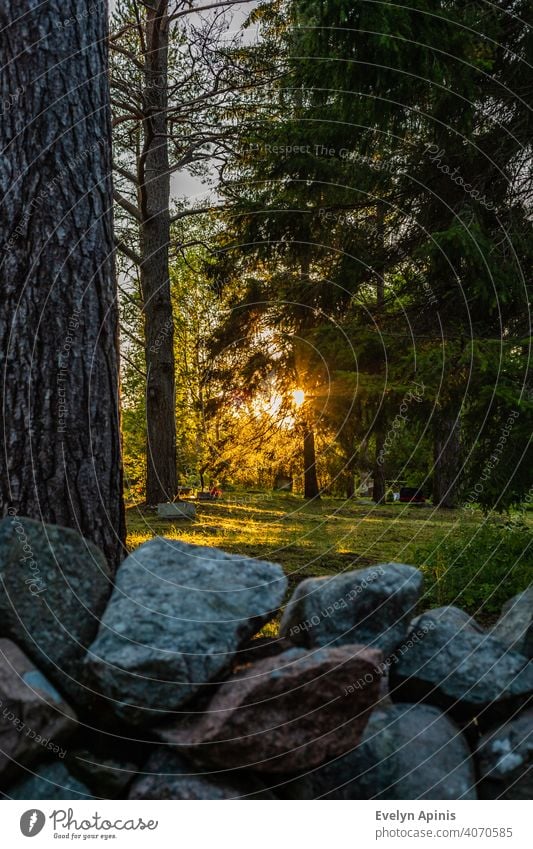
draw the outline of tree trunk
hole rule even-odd
[[[377,425],[375,433],[375,460],[373,468],[373,501],[377,504],[384,503],[386,499],[386,483],[384,463],[385,427],[381,423]]]
[[[314,499],[319,498],[319,488],[317,479],[316,466],[315,438],[313,429],[310,426],[304,425],[303,444],[304,466],[304,498],[309,499]]]
[[[460,424],[459,415],[455,409],[437,410],[434,428],[433,504],[443,508],[453,508],[457,506],[457,498],[458,478],[461,467],[460,438]]]
[[[168,23],[165,2],[163,16],[148,7],[146,25],[145,90],[146,117],[143,123],[144,143],[138,166],[139,175],[140,241],[141,258],[140,279],[143,299],[147,382],[146,391],[147,444],[147,466],[146,499],[149,505],[173,499],[177,491],[174,340],[173,316],[169,278],[170,204],[170,175],[168,149],[166,112],[168,105]]]
[[[355,495],[355,476],[352,472],[347,478],[346,491],[346,500],[353,499]]]
[[[352,499],[355,495],[355,477],[358,461],[358,453],[354,449],[346,462],[345,470],[346,482],[345,490],[347,499]]]
[[[101,548],[115,567],[122,557],[125,532],[122,490],[118,388],[117,320],[112,214],[111,137],[107,65],[107,7],[87,0],[19,0],[18,6],[0,1],[0,43],[4,66],[0,82],[0,101],[3,105],[2,130],[4,147],[0,163],[2,249],[0,254],[2,298],[0,317],[1,411],[0,510],[4,516],[9,508],[24,516],[74,528]],[[6,106],[16,93],[16,104]]]
[[[378,414],[379,419],[375,430],[375,458],[373,470],[373,501],[377,504],[384,503],[386,499],[386,484],[384,464],[384,449],[386,434],[386,422],[385,415],[383,408]],[[381,322],[385,303],[384,273],[385,269],[384,264],[380,264],[376,270],[376,304],[378,315],[377,320],[378,326]],[[385,208],[384,204],[378,201],[376,208],[376,228],[381,251],[385,250],[384,242]]]

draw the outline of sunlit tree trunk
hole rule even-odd
[[[118,389],[117,320],[112,217],[111,134],[107,66],[107,4],[81,0],[21,0],[16,4],[1,0],[0,5],[0,49],[4,66],[0,80],[0,100],[3,105],[17,92],[17,102],[2,115],[3,150],[0,159],[1,225],[2,249],[0,254],[2,301],[0,315],[1,414],[0,507],[3,515],[11,508],[21,515],[73,528],[102,548],[113,566],[121,560],[125,533],[122,488]]]

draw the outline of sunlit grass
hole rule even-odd
[[[380,562],[420,563],[426,576],[426,588],[434,604],[446,590],[449,580],[439,582],[437,574],[420,561],[420,549],[429,545],[445,552],[460,536],[463,546],[477,534],[484,522],[483,514],[474,510],[437,510],[398,504],[374,505],[370,500],[348,501],[325,497],[319,502],[306,502],[295,495],[259,493],[236,494],[216,502],[199,504],[195,521],[174,521],[157,518],[156,511],[133,507],[127,510],[129,551],[157,535],[199,545],[217,547],[230,553],[280,563],[288,577],[291,592],[299,581],[307,577],[330,575]],[[464,591],[460,602],[475,615],[479,606],[478,594],[466,595]],[[260,630],[261,636],[276,636],[280,617]],[[533,514],[528,514],[525,519],[529,525],[533,525]],[[482,594],[487,595],[486,587],[477,580]],[[503,519],[497,518],[492,521],[503,523]]]
[[[199,545],[220,547],[228,552],[280,562],[294,580],[310,575],[328,574],[378,561],[401,561],[409,563],[415,548],[430,541],[436,533],[449,531],[451,535],[458,526],[473,533],[482,521],[482,515],[471,510],[463,511],[436,510],[396,504],[375,506],[371,501],[350,502],[331,498],[309,503],[296,496],[288,494],[256,494],[241,493],[215,503],[199,504],[195,521],[161,520],[154,511],[133,507],[128,510],[128,546],[130,551],[157,534]]]

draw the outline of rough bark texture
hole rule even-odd
[[[306,425],[304,430],[303,439],[304,469],[304,497],[308,499],[314,499],[319,498],[319,489],[317,477],[316,466],[315,438],[313,429]]]
[[[173,320],[169,276],[170,215],[169,211],[170,183],[166,112],[168,105],[168,34],[167,3],[162,3],[164,15],[148,7],[146,14],[145,99],[146,117],[143,122],[144,138],[143,150],[138,163],[141,265],[140,278],[144,307],[144,318],[147,379],[146,398],[147,438],[147,468],[146,499],[148,504],[155,504],[173,499],[177,491],[175,403],[174,341]]]
[[[107,68],[107,4],[78,0],[22,0],[16,5],[0,0],[0,49],[5,64],[0,82],[3,148],[0,159],[2,307],[0,322],[1,414],[0,509],[74,528],[101,547],[114,566],[123,552],[124,525],[118,397],[117,326],[112,221],[111,138]]]
[[[445,508],[453,508],[457,506],[457,492],[458,478],[461,466],[460,441],[460,427],[457,411],[448,409],[436,411],[436,419],[434,425],[434,453],[433,476],[433,505]]]

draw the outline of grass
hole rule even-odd
[[[368,499],[349,501],[327,497],[318,502],[304,502],[300,497],[288,494],[248,492],[225,497],[218,502],[197,505],[197,518],[193,521],[173,521],[158,518],[155,511],[133,506],[128,509],[128,546],[130,550],[158,534],[195,544],[218,547],[228,552],[280,563],[288,576],[291,590],[304,577],[328,575],[381,562],[394,561],[408,563],[420,563],[420,552],[435,542],[444,549],[459,536],[465,542],[477,535],[483,523],[482,513],[474,510],[437,510],[396,503],[376,506]],[[433,593],[434,571],[428,568],[426,584]],[[473,597],[470,612],[476,613],[476,601]]]

